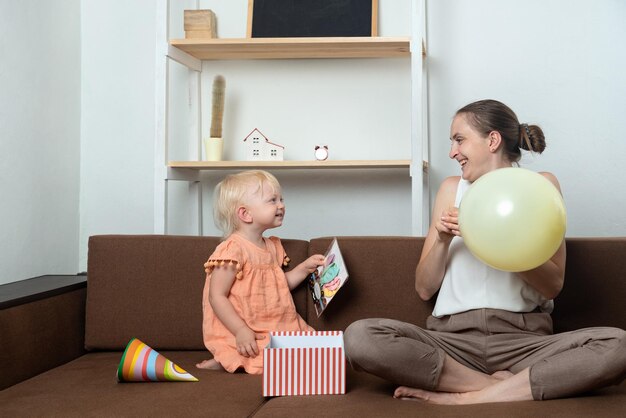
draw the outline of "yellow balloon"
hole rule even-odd
[[[525,169],[512,167],[495,170],[484,175],[474,182],[465,193],[459,206],[459,227],[465,244],[474,255],[488,265],[500,270],[515,272],[530,270],[541,265],[554,255],[564,238],[566,226],[566,212],[562,196],[554,185],[542,175]]]

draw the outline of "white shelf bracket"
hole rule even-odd
[[[423,54],[426,36],[426,0],[412,1],[412,29],[410,46],[411,54],[411,101],[412,116],[411,123],[411,143],[412,161],[410,170],[412,189],[412,234],[416,236],[424,236],[428,231],[430,219],[429,185],[427,168],[429,155],[428,118],[428,102],[427,98],[428,92],[426,59]]]
[[[183,51],[175,47],[168,45],[167,52],[167,57],[185,66],[190,69],[198,72],[202,72],[202,62],[198,59]]]

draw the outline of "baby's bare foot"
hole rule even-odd
[[[205,360],[201,362],[196,364],[196,367],[200,369],[217,370],[224,370],[224,368],[214,359],[208,359],[210,360]]]

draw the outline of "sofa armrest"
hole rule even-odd
[[[86,286],[87,276],[44,276],[0,286],[0,368],[3,372],[0,377],[0,390],[8,387],[79,357],[85,352],[84,345]]]

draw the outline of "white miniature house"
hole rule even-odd
[[[246,151],[246,161],[283,161],[284,146],[270,142],[256,127],[244,140]]]

